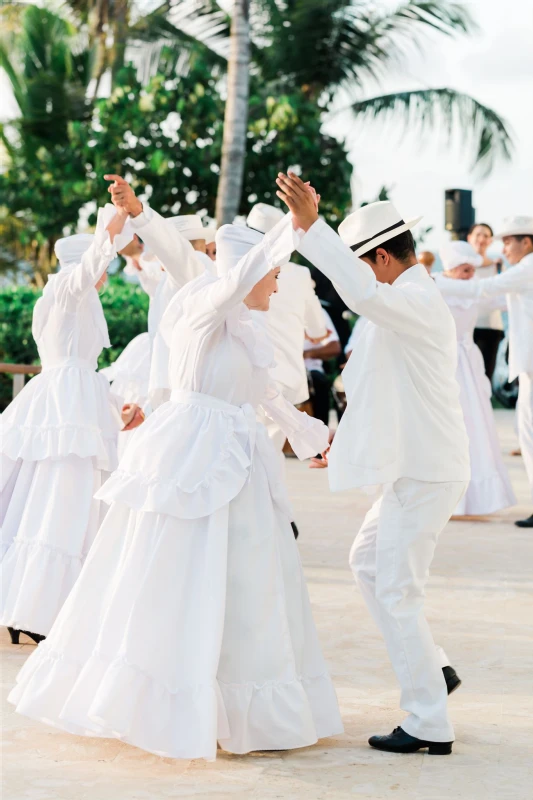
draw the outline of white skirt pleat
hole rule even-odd
[[[94,459],[71,455],[63,458],[32,461],[3,459],[2,464],[8,473],[2,493],[1,532],[3,557],[0,569],[1,595],[0,624],[47,636],[61,608],[75,583],[107,509],[106,503],[94,499],[94,495],[109,474],[94,467]]]
[[[464,347],[460,344],[458,350],[458,367],[457,376],[460,388],[460,399],[469,441],[471,468],[471,479],[466,492],[455,511],[456,515],[481,515],[493,513],[516,504],[516,499],[505,464],[502,457],[491,400],[491,386],[485,374],[483,358],[477,346]]]
[[[305,746],[342,731],[336,696],[320,650],[296,545],[288,519],[272,504],[267,476],[262,463],[255,458],[250,480],[234,501],[205,518],[184,520],[166,514],[134,510],[116,502],[112,504],[75,587],[64,606],[51,633],[27,661],[9,698],[21,713],[76,734],[117,738],[164,757],[215,759],[218,740],[224,749],[237,753],[268,749],[287,749]]]

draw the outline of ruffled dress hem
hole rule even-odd
[[[2,612],[0,616],[0,625],[9,626],[21,630],[28,630],[47,636],[65,600],[80,574],[86,554],[74,555],[41,541],[16,538],[11,545],[6,545],[2,557],[3,580],[2,595]],[[38,592],[39,587],[46,587],[46,592]],[[29,593],[28,587],[33,587],[34,593]]]
[[[215,760],[218,739],[222,748],[230,752],[242,754],[256,750],[292,749],[311,745],[321,738],[341,733],[343,729],[337,707],[335,692],[327,674],[296,679],[285,683],[271,682],[260,685],[252,683],[227,684],[217,681],[210,684],[182,687],[168,687],[123,658],[108,659],[94,652],[84,664],[77,663],[52,650],[48,642],[43,642],[19,673],[16,686],[7,698],[21,714],[76,735],[118,739],[159,756],[182,759]]]
[[[516,498],[509,480],[504,476],[498,474],[479,480],[472,479],[465,494],[454,511],[454,515],[486,515],[501,511],[516,504]]]

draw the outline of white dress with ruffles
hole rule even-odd
[[[43,372],[28,383],[3,414],[0,422],[1,494],[0,518],[2,545],[0,624],[47,635],[60,609],[78,577],[83,563],[103,518],[106,503],[94,499],[94,494],[117,464],[116,447],[118,430],[121,424],[119,400],[110,394],[108,380],[96,372],[98,354],[109,344],[106,322],[95,285],[116,253],[104,228],[115,210],[111,207],[100,214],[95,239],[79,265],[70,266],[51,276],[34,310],[32,331],[39,351]]]
[[[469,441],[471,468],[471,479],[467,490],[455,511],[455,515],[480,515],[489,514],[511,506],[517,502],[501,452],[491,401],[491,384],[486,376],[482,354],[473,339],[473,334],[480,311],[485,311],[505,305],[505,299],[488,302],[457,297],[447,293],[447,288],[453,289],[454,280],[436,274],[435,279],[444,296],[456,323],[458,350],[457,378],[460,389],[460,399]]]
[[[206,273],[181,290],[167,310],[161,329],[171,348],[172,399],[157,409],[138,430],[116,471],[97,495],[111,506],[76,585],[48,637],[26,663],[9,698],[21,713],[76,734],[117,738],[164,757],[215,759],[218,746],[235,753],[303,747],[342,731],[336,696],[320,649],[298,553],[290,524],[291,514],[276,453],[255,413],[259,403],[284,427],[296,453],[306,458],[326,448],[327,428],[289,405],[267,379],[274,351],[242,302],[255,283],[277,264],[283,263],[294,246],[291,220],[281,222],[226,276],[217,280]]]

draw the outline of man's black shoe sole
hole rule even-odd
[[[448,755],[452,753],[452,747],[453,743],[450,742],[446,743],[437,743],[421,742],[419,745],[411,749],[401,750],[378,745],[369,745],[374,748],[382,751],[403,754],[409,754],[417,752],[422,749],[428,748],[428,755]]]

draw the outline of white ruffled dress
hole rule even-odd
[[[291,514],[276,454],[263,426],[256,422],[256,409],[261,402],[285,429],[297,454],[306,458],[325,448],[328,434],[324,425],[296,411],[267,382],[273,351],[242,302],[252,287],[275,265],[284,262],[294,245],[291,223],[281,223],[222,279],[204,274],[183,289],[169,306],[161,327],[171,349],[172,397],[138,429],[117,470],[97,495],[111,505],[79,579],[48,637],[27,661],[9,698],[21,713],[76,734],[117,738],[164,757],[215,759],[218,741],[223,749],[236,753],[304,747],[343,730],[336,697],[319,645],[299,557],[290,524]]]
[[[105,502],[94,499],[94,494],[117,463],[116,449],[117,435],[121,422],[119,400],[110,394],[108,381],[96,372],[98,354],[109,345],[107,326],[95,284],[116,254],[105,228],[115,210],[101,212],[94,241],[79,265],[72,265],[51,276],[34,310],[32,332],[37,344],[43,372],[31,380],[3,413],[0,423],[1,474],[0,479],[0,516],[2,551],[0,624],[47,635],[60,609],[78,577],[83,563],[103,518]]]
[[[447,293],[447,288],[453,289],[454,280],[437,274],[435,279],[444,296],[456,323],[458,350],[457,378],[460,389],[460,399],[469,440],[471,468],[471,479],[466,492],[455,511],[455,515],[485,515],[510,507],[517,502],[501,452],[491,401],[491,384],[486,376],[482,354],[473,339],[473,332],[480,312],[505,305],[505,300],[496,299],[490,303],[458,297]]]

